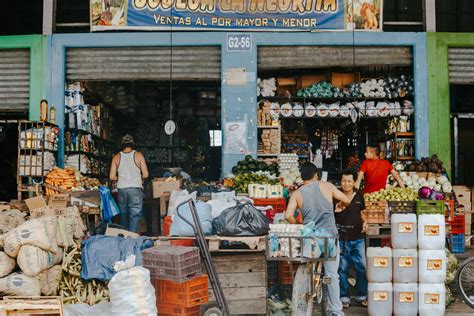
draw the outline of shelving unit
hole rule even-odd
[[[267,129],[273,130],[277,129],[278,138],[280,142],[280,145],[277,152],[267,153],[259,151],[257,153],[257,157],[278,157],[278,156],[281,152],[281,126],[258,126],[259,131],[258,134],[258,142],[260,143],[262,142],[261,137],[262,136],[260,131],[269,130]]]
[[[396,132],[395,133],[388,135],[386,139],[387,145],[387,151],[389,158],[393,161],[411,161],[415,160],[414,154],[415,152],[415,132]],[[402,150],[407,154],[403,155],[399,155],[399,153]],[[404,146],[409,146],[406,149]],[[402,148],[399,147],[403,146]]]
[[[42,122],[20,121],[18,127],[18,151],[17,174],[17,182],[18,200],[22,199],[24,194],[30,194],[34,193],[41,194],[45,176],[52,168],[56,166],[59,128],[55,125],[47,122]]]

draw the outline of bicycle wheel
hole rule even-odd
[[[311,316],[312,312],[313,305],[313,301],[311,293],[311,280],[312,282],[311,274],[308,270],[307,265],[300,265],[297,270],[295,277],[293,286],[292,301],[292,316]]]
[[[457,278],[457,285],[465,303],[472,308],[474,308],[474,256],[464,261],[458,269]]]

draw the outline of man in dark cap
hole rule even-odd
[[[143,200],[142,184],[144,179],[148,178],[149,175],[145,159],[142,153],[134,150],[135,144],[133,137],[127,133],[121,140],[122,151],[115,155],[112,160],[110,171],[110,180],[117,180],[118,196],[118,202],[121,212],[121,225],[130,231],[137,232],[139,222],[142,216]]]

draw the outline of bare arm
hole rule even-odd
[[[116,181],[118,180],[117,173],[117,168],[119,157],[118,155],[115,155],[112,160],[111,163],[109,175],[109,179],[112,181]]]
[[[363,180],[364,176],[364,174],[361,170],[360,172],[359,170],[357,179],[355,183],[355,188],[360,189],[360,185],[362,180]]]
[[[338,190],[335,186],[331,184],[332,188],[333,198],[342,202],[347,205],[351,203],[351,199],[348,197],[342,192]]]
[[[290,198],[285,214],[285,219],[291,224],[297,224],[297,222],[294,216],[296,210],[298,206],[297,199],[297,194],[300,194],[300,192],[296,191],[290,196]]]
[[[138,160],[142,175],[142,179],[146,179],[149,177],[149,173],[148,171],[146,162],[144,157],[142,153],[137,153],[137,160]]]
[[[405,188],[405,186],[403,182],[403,181],[399,175],[399,173],[394,169],[392,169],[391,172],[392,175],[398,183],[399,187],[404,188]]]

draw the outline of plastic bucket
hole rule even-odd
[[[415,214],[392,214],[391,219],[391,241],[393,248],[402,249],[413,249],[417,247],[417,219]]]

